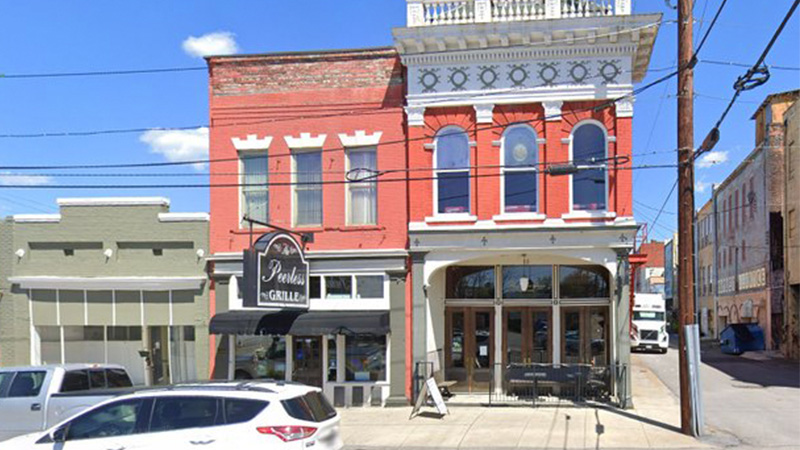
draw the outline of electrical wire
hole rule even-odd
[[[669,193],[666,197],[658,213],[655,218],[650,227],[651,229],[655,227],[658,223],[658,221],[662,215],[664,211],[666,206],[673,194],[678,185],[678,180],[676,179]]]
[[[716,65],[723,66],[748,68],[752,67],[751,65],[744,63],[725,61],[702,59],[699,60],[700,63]],[[768,65],[769,69],[773,70],[796,71],[800,71],[800,67],[795,67],[779,65]]]

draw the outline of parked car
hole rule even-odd
[[[0,441],[16,436],[46,429],[92,406],[119,394],[131,392],[132,385],[130,377],[123,367],[116,365],[86,364],[59,365],[0,368]]]
[[[168,448],[172,450],[188,449],[221,450],[251,448],[340,450],[343,446],[340,435],[338,414],[319,389],[288,382],[229,382],[181,385],[155,389],[146,389],[106,401],[43,432],[18,437],[2,444],[2,450],[40,449],[45,450],[94,450],[101,449],[152,450]]]

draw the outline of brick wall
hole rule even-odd
[[[238,153],[230,139],[254,134],[273,137],[269,150],[269,223],[293,229],[292,202],[292,153],[284,137],[297,137],[304,133],[327,136],[323,145],[323,205],[323,221],[322,226],[298,229],[315,233],[315,242],[307,250],[405,249],[407,216],[405,172],[405,143],[403,70],[398,56],[393,49],[366,49],[362,50],[210,58],[210,118],[213,125],[210,138],[210,158],[227,160],[211,165],[212,182],[226,181],[235,185],[239,171]],[[348,226],[346,218],[345,153],[339,134],[353,135],[357,131],[382,134],[377,150],[378,170],[396,171],[382,177],[378,187],[377,212],[378,224],[368,226]],[[241,224],[239,189],[235,186],[210,190],[211,252],[238,252],[249,245],[249,230]],[[265,230],[256,228],[258,234]]]

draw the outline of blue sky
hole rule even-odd
[[[205,61],[189,54],[182,44],[189,38],[216,32],[231,33],[238,52],[247,53],[392,45],[391,28],[405,25],[405,0],[394,0],[190,1],[25,1],[0,0],[0,73],[9,74],[203,66]],[[196,126],[208,123],[207,74],[203,71],[164,74],[46,79],[0,79],[0,134],[10,134],[135,128]],[[0,166],[148,162],[159,162],[180,157],[174,151],[197,156],[202,135],[182,136],[177,150],[171,135],[151,136],[135,133],[97,136],[26,139],[0,139]],[[753,63],[793,1],[788,0],[751,1],[731,0],[700,58],[746,63]],[[800,72],[774,70],[769,84],[743,95],[726,121],[718,147],[720,164],[698,169],[698,206],[708,199],[711,184],[720,182],[753,148],[754,132],[751,114],[767,94],[800,87]],[[171,197],[173,211],[206,211],[209,197],[204,189],[68,191],[55,189],[0,189],[0,214],[56,212],[56,197],[104,195],[159,195]],[[634,152],[638,154],[675,149],[676,143],[675,81],[640,94],[635,105]],[[699,144],[732,95],[732,83],[746,69],[699,64],[696,75],[696,139]],[[639,221],[650,222],[674,183],[675,169],[641,171],[635,174],[635,211]],[[651,63],[654,68],[673,66],[676,53],[676,13],[661,0],[633,0],[635,13],[663,12],[664,18]],[[207,181],[195,167],[175,167],[160,171],[179,176],[141,180],[128,178],[83,179],[53,178],[52,184],[101,182],[200,183]],[[800,30],[796,14],[768,59],[769,64],[800,67]],[[676,202],[674,196],[651,235],[659,239],[669,235],[675,224]],[[696,16],[709,23],[721,0],[696,0]],[[636,164],[659,164],[675,162],[675,154],[660,153],[636,159]],[[9,177],[0,172],[0,183],[42,181]],[[664,72],[652,72],[646,80],[654,79]]]

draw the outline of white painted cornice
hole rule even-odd
[[[20,214],[12,216],[14,223],[56,223],[60,222],[61,218],[61,214]]]
[[[62,198],[57,200],[57,204],[61,207],[92,206],[163,206],[168,207],[170,204],[170,200],[164,197],[95,197],[93,198]]]
[[[321,149],[326,141],[327,135],[325,134],[321,134],[317,136],[312,136],[311,133],[301,133],[299,137],[288,136],[284,136],[287,146],[291,149]]]
[[[175,290],[192,290],[201,288],[207,277],[71,277],[49,276],[20,276],[8,278],[10,283],[19,285],[23,289],[50,289],[73,290],[144,290],[148,291]]]
[[[362,147],[377,146],[379,143],[383,133],[379,131],[368,135],[364,130],[356,130],[354,135],[348,135],[344,133],[337,134],[344,147]]]
[[[160,222],[208,222],[210,219],[210,215],[207,213],[159,213],[158,218]]]
[[[273,139],[271,136],[265,136],[259,139],[257,134],[249,134],[244,139],[236,137],[230,138],[237,151],[244,151],[265,150],[269,149]]]

